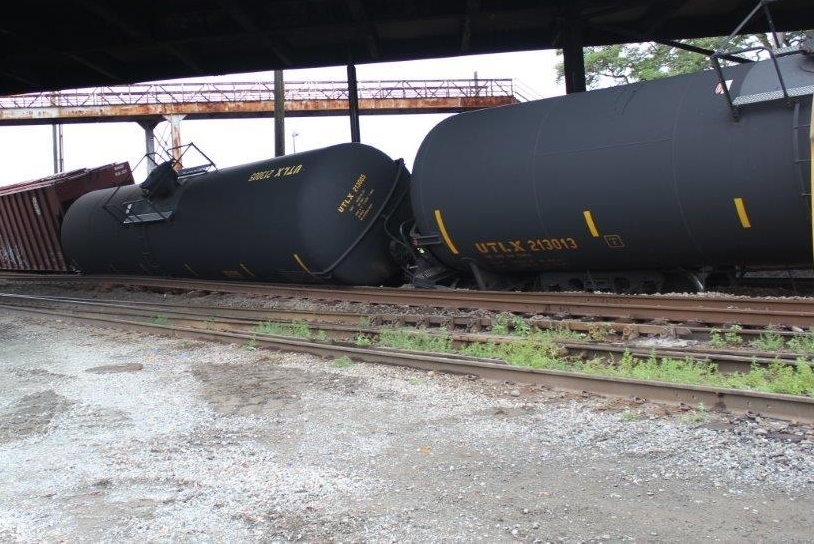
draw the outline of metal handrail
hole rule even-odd
[[[777,58],[800,52],[800,48],[782,48],[769,8],[769,4],[780,0],[759,0],[758,4],[731,34],[723,40],[720,47],[710,56],[711,63],[718,77],[721,90],[727,101],[734,119],[737,120],[739,116],[739,106],[733,98],[728,88],[721,63],[721,58],[757,51],[766,51],[774,67],[782,92],[782,97],[789,101],[790,97]],[[769,47],[762,45],[730,50],[722,49],[726,44],[732,41],[735,37],[762,9],[775,42],[776,48]]]
[[[710,57],[719,80],[723,92],[728,102],[733,115],[737,120],[738,116],[738,106],[735,104],[727,85],[721,64],[720,58],[725,55],[746,53],[756,51],[767,51],[777,74],[784,98],[789,99],[788,92],[777,60],[777,56],[772,49],[764,46],[755,46],[727,52],[716,52]]]

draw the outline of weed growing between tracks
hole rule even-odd
[[[787,342],[787,347],[793,351],[800,353],[805,353],[814,354],[814,334],[809,334],[805,335],[799,335],[794,337]]]
[[[289,336],[311,340],[324,341],[326,338],[325,332],[320,330],[315,332],[311,330],[307,321],[303,320],[298,320],[290,323],[284,323],[269,321],[262,322],[254,328],[253,332],[259,334]]]
[[[738,325],[732,325],[728,330],[713,330],[710,334],[710,345],[717,348],[721,348],[729,346],[738,346],[743,343],[743,339],[738,332],[743,329]]]
[[[348,356],[344,356],[334,360],[331,366],[335,368],[349,368],[353,366],[353,362]]]
[[[795,335],[787,341],[774,330],[770,329],[748,343],[750,347],[764,351],[772,352],[787,348],[797,353],[814,354],[814,334],[810,333]],[[727,329],[717,329],[710,332],[710,346],[717,348],[738,347],[744,344],[744,340],[740,333],[742,328],[736,324]]]
[[[377,345],[402,349],[441,353],[448,353],[457,351],[452,347],[452,339],[448,332],[443,330],[438,333],[431,334],[424,331],[413,333],[405,329],[384,329],[379,334]]]
[[[799,359],[795,365],[778,362],[767,366],[753,365],[748,372],[720,373],[714,364],[690,359],[659,358],[652,356],[643,360],[636,360],[627,352],[616,366],[587,361],[580,371],[601,375],[606,375],[689,384],[807,396],[814,396],[814,372],[807,361]]]
[[[448,332],[432,333],[423,330],[394,329],[383,331],[377,339],[365,336],[363,344],[438,353],[456,353],[491,359],[499,359],[512,365],[532,368],[586,373],[597,375],[669,382],[808,396],[814,396],[814,372],[810,364],[804,359],[799,359],[796,365],[790,365],[779,362],[766,366],[754,365],[745,373],[720,373],[714,364],[689,358],[682,359],[651,357],[644,359],[636,358],[626,352],[619,362],[613,363],[598,359],[584,360],[564,356],[556,341],[564,339],[560,333],[548,331],[525,333],[513,342],[505,343],[485,342],[473,343],[460,348],[455,348]],[[565,335],[572,339],[573,333]]]
[[[774,331],[767,331],[754,340],[749,343],[751,347],[765,351],[777,351],[785,347],[785,339]]]
[[[557,342],[586,337],[572,331],[532,331],[530,327],[519,327],[518,322],[498,319],[498,332],[514,331],[515,342],[477,342],[456,348],[451,334],[445,330],[431,332],[423,329],[394,328],[381,330],[378,335],[359,333],[354,340],[358,347],[378,346],[431,353],[454,353],[489,359],[496,359],[515,366],[551,370],[586,373],[595,375],[718,387],[807,396],[814,396],[814,372],[809,362],[801,358],[795,366],[779,362],[767,366],[754,364],[748,372],[721,373],[713,363],[691,359],[660,358],[654,355],[644,359],[634,357],[628,352],[617,362],[611,363],[601,359],[585,360],[565,355]],[[257,334],[281,335],[319,341],[325,341],[325,331],[312,331],[306,321],[282,323],[268,321],[257,325],[252,331]],[[761,336],[761,346],[775,346],[776,340],[770,332]],[[737,331],[731,329],[721,337],[728,345]],[[814,343],[803,345],[801,339],[798,348],[814,347]],[[246,349],[254,349],[255,342],[250,341]],[[789,348],[796,339],[807,337],[796,337],[789,342]]]

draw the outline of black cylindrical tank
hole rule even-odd
[[[377,285],[401,280],[401,270],[390,255],[390,233],[398,233],[399,223],[409,217],[408,174],[401,161],[395,161],[370,146],[349,143],[182,178],[172,194],[145,200],[139,185],[90,193],[77,200],[68,210],[61,229],[64,249],[79,270],[88,273],[121,273],[288,282],[326,281],[331,283]]]
[[[418,151],[413,170],[411,194],[418,230],[435,256],[450,268],[468,271],[470,262],[487,271],[510,272],[602,269],[606,270],[663,269],[709,265],[811,264],[812,236],[810,201],[810,152],[811,88],[793,100],[770,100],[759,93],[780,89],[774,64],[763,62],[725,69],[725,78],[733,96],[751,96],[755,103],[742,107],[735,119],[713,69],[696,74],[576,94],[457,115],[443,121],[428,134]],[[801,91],[814,83],[814,64],[810,58],[797,56],[779,59],[787,88]]]

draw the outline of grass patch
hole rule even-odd
[[[373,338],[370,336],[360,332],[357,335],[354,342],[357,347],[365,347],[373,345]]]
[[[509,335],[509,325],[511,321],[515,316],[509,313],[498,313],[493,319],[491,329],[491,333],[497,335]]]
[[[290,336],[312,340],[325,340],[326,336],[324,331],[312,331],[309,326],[308,322],[304,320],[299,320],[289,323],[266,321],[254,327],[253,332],[259,334]]]
[[[588,338],[593,341],[600,342],[605,341],[610,335],[614,334],[613,328],[607,323],[599,322],[589,326],[588,333]]]
[[[742,327],[738,325],[733,325],[727,329],[716,329],[710,332],[710,344],[716,348],[721,348],[739,346],[743,344],[743,339],[739,333],[742,329]]]
[[[347,368],[352,367],[354,363],[350,358],[346,356],[342,356],[341,358],[335,359],[331,365],[334,368]]]
[[[380,333],[377,341],[378,345],[401,349],[442,353],[449,353],[454,351],[452,344],[452,337],[448,331],[441,330],[437,333],[429,333],[425,330],[421,329],[383,329]]]
[[[702,423],[707,420],[708,416],[707,410],[702,401],[693,413],[686,416],[684,420],[690,423],[697,424]]]
[[[532,332],[532,328],[527,319],[517,316],[515,316],[512,321],[513,333],[517,335],[525,337],[529,336]]]
[[[548,334],[552,339],[563,340],[583,340],[590,337],[584,333],[572,330],[567,324],[557,324],[555,328],[544,330],[546,331],[538,331],[539,334]]]
[[[521,336],[528,336],[534,331],[531,325],[526,318],[506,312],[502,312],[494,316],[490,331],[492,334],[504,336],[510,335]]]
[[[628,410],[624,410],[622,414],[622,420],[628,422],[636,421],[639,420],[639,415],[636,413],[632,411]]]
[[[763,333],[757,338],[750,342],[750,346],[756,349],[766,351],[777,351],[781,349],[785,346],[785,342],[782,336],[773,331],[768,331]]]
[[[797,353],[806,354],[814,354],[814,334],[810,333],[793,336],[786,344],[789,349]]]
[[[244,352],[245,351],[255,351],[258,349],[257,346],[257,342],[256,338],[253,337],[245,343],[243,347]]]

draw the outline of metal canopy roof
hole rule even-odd
[[[7,94],[120,84],[163,79],[281,69],[314,67],[563,47],[564,30],[579,29],[584,45],[727,35],[755,8],[758,0],[197,0],[193,1],[171,0],[130,2],[103,0],[67,0],[17,3],[0,18],[0,94]],[[770,4],[777,30],[814,28],[813,0],[785,0]],[[767,31],[765,18],[759,16],[744,32]]]

